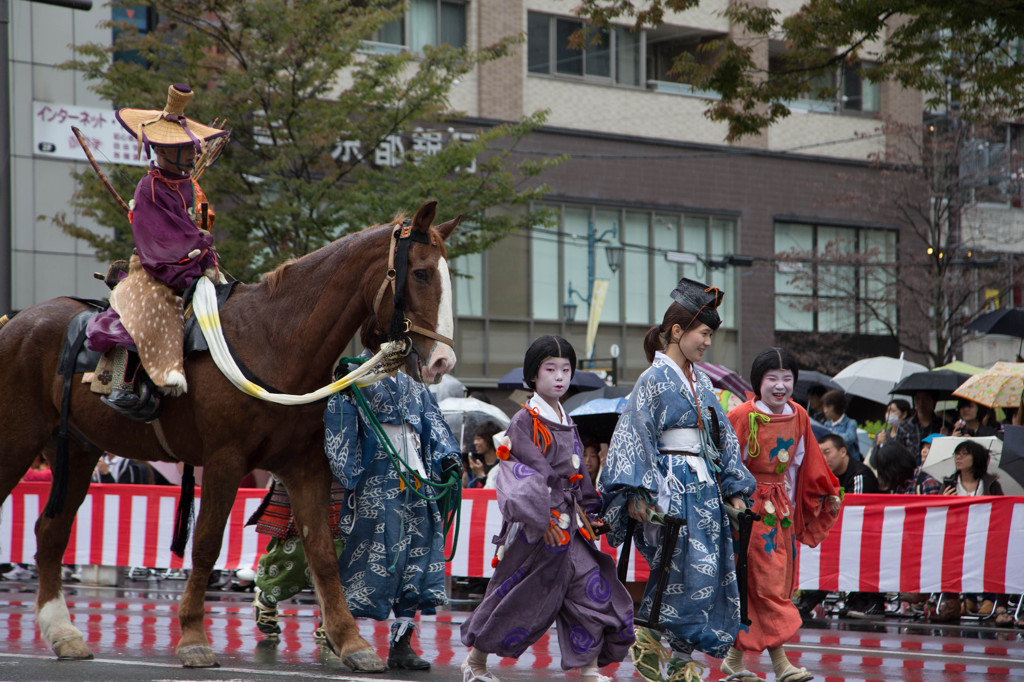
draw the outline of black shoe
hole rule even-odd
[[[431,669],[431,664],[416,654],[411,645],[411,639],[415,625],[408,622],[395,622],[391,628],[390,647],[387,662],[388,668],[412,670],[427,670]]]
[[[162,403],[159,392],[151,382],[144,380],[141,384],[141,396],[131,391],[112,389],[109,396],[101,396],[101,401],[109,406],[123,416],[132,420],[147,423],[152,421],[158,417],[162,409]]]

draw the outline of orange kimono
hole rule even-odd
[[[727,413],[738,438],[744,463],[758,483],[750,506],[762,519],[754,523],[747,552],[748,572],[748,612],[752,622],[747,632],[740,631],[736,646],[743,651],[761,651],[783,645],[793,637],[803,622],[792,600],[794,586],[795,540],[812,547],[817,546],[828,534],[838,515],[830,510],[829,496],[839,496],[839,482],[829,468],[812,433],[809,418],[805,410],[790,399],[788,406],[793,411],[783,415],[771,414],[756,407],[754,398]]]

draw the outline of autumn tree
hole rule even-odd
[[[545,213],[527,211],[529,202],[546,191],[535,178],[559,159],[537,162],[513,155],[517,142],[544,123],[542,113],[490,128],[467,128],[449,104],[451,88],[481,63],[511,54],[518,40],[515,36],[477,50],[444,44],[411,51],[373,52],[365,40],[401,19],[402,4],[382,0],[156,0],[150,6],[159,19],[154,30],[140,34],[131,23],[111,22],[115,42],[82,46],[77,59],[64,66],[84,71],[96,92],[115,107],[162,107],[170,83],[189,83],[197,93],[185,114],[206,123],[220,118],[231,131],[231,142],[200,182],[218,211],[214,233],[226,272],[247,281],[289,258],[300,256],[346,234],[417,209],[427,199],[438,199],[441,218],[464,214],[463,225],[448,246],[453,257],[482,250],[511,231],[528,229],[544,221]],[[102,260],[127,256],[131,248],[130,227],[90,169],[76,173],[80,188],[73,200],[77,211],[114,231],[99,235],[61,215],[55,218],[65,231],[90,243]],[[130,198],[142,170],[136,167],[117,166],[109,173],[121,197]]]
[[[980,162],[976,149],[995,134],[987,127],[942,119],[923,127],[887,124],[885,133],[901,141],[872,161],[878,172],[865,190],[847,193],[841,200],[852,205],[870,202],[879,207],[885,220],[900,226],[901,243],[895,242],[895,231],[860,231],[858,240],[838,230],[835,238],[819,240],[813,249],[785,249],[775,254],[780,279],[789,287],[807,295],[795,298],[802,311],[830,320],[834,332],[851,334],[866,332],[891,337],[898,348],[927,358],[930,366],[939,366],[961,357],[966,325],[986,311],[991,299],[1003,299],[1014,285],[1014,272],[1020,272],[1021,256],[1006,253],[987,225],[965,226],[964,208],[975,203],[978,194],[1009,176],[1010,153]],[[826,357],[818,366],[828,366]]]

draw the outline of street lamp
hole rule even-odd
[[[592,217],[588,221],[587,238],[588,262],[586,295],[574,289],[570,281],[568,285],[568,297],[562,307],[565,321],[569,323],[574,321],[578,305],[572,298],[574,294],[580,301],[589,307],[595,278],[595,252],[597,243],[604,242],[606,236],[617,237],[617,227],[614,222],[613,226],[599,235],[595,235],[596,229]],[[620,245],[614,245],[609,242],[605,248],[607,263],[613,274],[617,271],[622,263],[624,248]]]

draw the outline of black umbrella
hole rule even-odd
[[[574,389],[578,392],[583,391],[589,391],[602,388],[607,385],[602,379],[592,372],[577,370],[570,382],[570,388]],[[498,389],[509,390],[526,389],[523,378],[523,368],[516,368],[508,373],[498,380]]]
[[[906,376],[894,386],[891,393],[911,396],[918,391],[930,391],[948,397],[968,379],[971,375],[950,370],[935,370],[924,372],[919,372]]]
[[[982,315],[967,325],[966,329],[983,333],[1021,337],[1021,347],[1024,347],[1024,308],[1001,308]],[[1022,354],[1019,346],[1018,357]]]
[[[802,404],[806,404],[809,390],[814,386],[822,386],[829,390],[840,390],[845,392],[843,388],[833,380],[831,376],[816,371],[802,370],[798,373],[798,378],[794,386],[793,395],[794,400]]]

